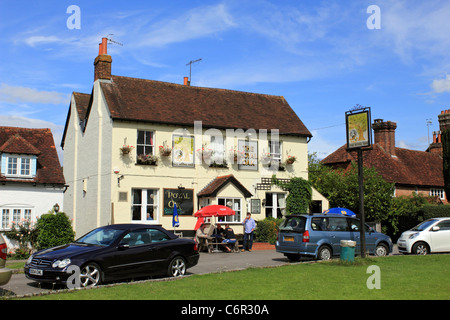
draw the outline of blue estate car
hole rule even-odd
[[[321,260],[327,260],[334,256],[339,256],[341,251],[340,240],[349,240],[356,241],[357,245],[355,249],[356,254],[360,254],[360,220],[355,218],[339,214],[302,214],[300,215],[290,215],[280,224],[276,248],[277,252],[283,253],[289,259],[295,261],[299,260],[301,256],[307,256]],[[385,256],[392,252],[393,245],[390,237],[381,233],[375,231],[365,224],[366,251],[377,256]]]

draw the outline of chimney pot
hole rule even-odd
[[[392,156],[396,156],[395,145],[395,130],[398,125],[394,122],[389,121],[385,122],[381,119],[376,119],[372,125],[373,130],[374,132],[374,136],[375,144],[379,144],[386,152]]]
[[[184,77],[184,85],[189,86],[190,86],[190,82],[188,77]]]

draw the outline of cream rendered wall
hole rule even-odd
[[[66,129],[66,133],[64,143],[64,157],[63,172],[67,186],[69,186],[64,194],[64,211],[72,220],[74,230],[76,229],[77,223],[76,214],[77,210],[75,197],[77,193],[77,161],[78,159],[76,150],[77,150],[80,133],[79,117],[76,108],[76,104],[73,94],[71,100],[71,105],[69,117],[69,122]]]
[[[78,237],[98,226],[109,224],[111,220],[110,211],[111,207],[110,176],[112,175],[111,162],[112,121],[98,81],[106,81],[99,80],[94,83],[93,96],[94,97],[87,124],[84,132],[80,129],[78,116],[75,107],[70,108],[72,112],[64,147],[65,157],[64,172],[69,188],[65,196],[65,201],[68,205],[68,214],[74,218],[74,229]],[[68,165],[66,169],[66,160]]]
[[[199,206],[196,195],[216,177],[231,174],[253,194],[253,198],[264,199],[266,191],[256,190],[256,184],[261,182],[262,177],[270,178],[274,172],[265,169],[259,160],[259,167],[257,171],[239,170],[237,164],[228,164],[228,168],[211,168],[206,164],[198,162],[198,156],[194,168],[178,167],[172,166],[172,158],[161,157],[157,166],[143,165],[136,165],[136,148],[128,155],[122,155],[120,149],[124,144],[136,146],[138,130],[154,131],[155,154],[159,155],[158,146],[164,143],[172,147],[172,135],[178,128],[174,126],[168,126],[136,122],[129,122],[115,121],[112,139],[112,169],[119,173],[111,175],[111,198],[114,215],[114,223],[129,223],[131,219],[131,188],[159,189],[159,219],[153,223],[162,224],[164,228],[172,229],[172,216],[162,216],[163,188],[176,188],[180,185],[187,189],[194,189],[194,213]],[[277,178],[301,177],[308,180],[307,145],[306,137],[280,136],[283,147],[283,158],[285,159],[288,153],[297,157],[297,161],[293,165],[288,165],[286,171],[276,171]],[[247,211],[247,203],[240,191],[230,184],[221,190],[217,197],[243,197],[243,217]],[[193,229],[197,220],[194,216],[180,216],[181,230]],[[195,150],[200,149],[203,143],[209,144],[209,136],[198,134],[195,138]],[[267,141],[259,141],[258,148],[258,154],[269,147]],[[227,141],[226,150],[237,146],[237,137],[232,141]],[[127,201],[119,201],[119,192],[127,192]],[[255,220],[262,219],[266,216],[262,208],[260,215],[254,215]],[[273,186],[271,192],[284,192],[277,187]],[[190,135],[194,135],[194,128],[187,128]],[[225,138],[226,134],[222,129],[222,133]],[[118,182],[119,177],[123,178]],[[316,200],[323,200],[323,197]],[[319,195],[316,191],[314,195]]]

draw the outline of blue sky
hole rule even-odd
[[[113,57],[112,74],[179,83],[189,74],[188,62],[201,58],[192,68],[192,85],[238,90],[284,96],[314,136],[307,148],[322,158],[345,143],[345,112],[358,104],[371,107],[373,119],[397,121],[396,146],[419,150],[427,149],[427,119],[431,119],[430,132],[438,129],[437,114],[449,108],[450,78],[450,3],[446,1],[391,0],[369,1],[258,0],[186,1],[90,1],[73,0],[69,1],[1,1],[0,9],[0,126],[50,127],[59,146],[72,91],[91,93],[93,81],[93,62],[98,53],[98,44],[107,34],[124,45],[109,44],[107,52]],[[366,22],[371,16],[366,9],[373,4],[380,8],[380,29],[369,29]],[[80,29],[69,29],[66,22],[73,14],[66,9],[73,4],[80,8]]]

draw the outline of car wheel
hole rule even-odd
[[[327,246],[321,246],[318,253],[318,259],[321,260],[330,260],[332,256],[332,254],[331,249]]]
[[[100,284],[101,282],[101,270],[99,266],[97,264],[93,263],[88,263],[81,268],[80,277],[80,283],[82,287],[93,287]]]
[[[387,256],[388,254],[388,247],[387,249],[386,245],[382,244],[378,244],[376,248],[375,249],[375,255],[378,256]]]
[[[413,254],[422,255],[426,255],[430,253],[430,250],[427,244],[423,242],[419,242],[419,243],[414,244],[412,248],[412,252]]]
[[[183,257],[176,257],[170,262],[168,270],[168,276],[171,277],[179,277],[184,276],[184,275],[186,271],[186,263]]]

